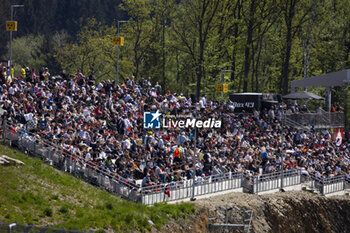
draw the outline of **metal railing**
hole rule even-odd
[[[73,154],[67,150],[42,139],[38,140],[32,135],[22,129],[18,128],[14,125],[4,124],[3,131],[3,135],[4,139],[24,152],[36,157],[40,157],[46,162],[58,169],[68,172],[75,176],[83,179],[90,183],[127,199],[149,205],[161,202],[178,200],[188,198],[192,196],[192,180],[171,183],[145,187],[140,188],[139,186],[120,176],[111,172],[103,166],[100,166],[91,162],[85,162],[83,158]],[[242,173],[231,173],[221,174],[203,178],[198,177],[195,183],[194,195],[197,196],[228,190],[242,188]]]
[[[345,175],[342,175],[334,177],[323,178],[319,178],[314,175],[311,176],[314,181],[314,186],[320,193],[322,196],[329,194],[342,191],[346,189],[345,180]]]
[[[55,229],[48,225],[44,227],[36,226],[33,224],[27,225],[19,224],[15,221],[14,223],[8,223],[0,221],[0,232],[3,233],[52,233],[84,233],[83,231],[77,230],[67,230],[64,228],[59,229]],[[92,233],[92,231],[89,231],[89,233]]]
[[[91,162],[85,162],[83,158],[73,154],[65,149],[52,144],[42,139],[38,140],[32,135],[22,130],[16,129],[16,127],[6,124],[3,129],[3,136],[5,141],[9,141],[11,145],[15,146],[22,151],[35,157],[39,157],[43,159],[43,161],[60,170],[70,173],[75,176],[83,179],[92,184],[100,187],[129,200],[137,201],[141,200],[138,186],[130,181],[118,175],[113,173],[108,169],[103,166],[100,166]]]
[[[4,140],[17,147],[24,152],[43,159],[43,161],[58,169],[69,173],[103,189],[132,201],[139,202],[149,205],[152,205],[156,203],[174,201],[188,198],[230,190],[237,190],[243,187],[243,192],[256,194],[262,192],[280,189],[282,186],[281,177],[281,172],[260,175],[254,176],[248,173],[230,173],[214,175],[207,177],[197,177],[194,186],[194,196],[193,194],[193,179],[151,186],[141,187],[137,185],[131,180],[126,179],[111,171],[103,166],[91,162],[87,162],[82,158],[41,138],[37,139],[32,135],[14,125],[4,124],[2,136]],[[323,195],[340,191],[345,190],[345,176],[340,176],[321,179],[311,176],[316,188]],[[283,187],[287,187],[303,183],[300,170],[283,171]]]
[[[299,129],[308,130],[312,129],[311,128],[310,124],[309,126],[307,125],[303,125],[298,122],[294,121],[291,119],[287,117],[283,117],[282,122],[283,120],[283,125]]]
[[[179,200],[193,197],[192,196],[193,188],[193,181],[191,178],[190,180],[174,182],[166,184],[157,185],[142,187],[141,189],[142,203],[150,205],[161,202],[166,202]],[[203,178],[198,176],[195,182],[194,192],[194,196],[198,196],[220,192],[230,190],[238,189],[242,187],[242,173],[234,173],[228,172],[230,173],[214,175]]]
[[[229,207],[223,208],[224,207],[219,207],[214,209],[208,209],[208,230],[215,232],[230,232],[234,231],[243,232],[249,232],[252,228],[253,210],[240,210],[233,207]]]
[[[339,128],[344,127],[345,123],[345,117],[343,112],[331,113],[326,112],[321,114],[313,113],[305,113],[285,114],[286,118],[303,126],[312,126],[312,125],[316,128]]]
[[[244,192],[256,194],[262,192],[274,190],[282,188],[282,176],[281,172],[277,172],[273,173],[254,176],[253,176],[248,173],[245,173],[243,177],[243,190]],[[297,185],[301,184],[301,177],[300,170],[289,170],[283,172],[283,188],[286,187]]]

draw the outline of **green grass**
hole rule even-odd
[[[8,167],[0,166],[0,220],[8,222],[12,222],[16,220],[21,224],[49,225],[59,228],[64,227],[68,229],[92,230],[102,232],[105,230],[113,230],[117,232],[139,231],[143,232],[151,230],[150,219],[158,230],[171,219],[182,221],[195,212],[195,206],[191,203],[183,203],[174,205],[164,203],[155,205],[151,207],[138,203],[129,202],[98,188],[92,186],[68,174],[65,174],[45,164],[39,159],[34,159],[23,154],[6,146],[0,145],[0,154],[4,154],[22,161],[27,165],[15,167],[11,166]]]

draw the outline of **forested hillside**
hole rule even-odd
[[[157,81],[163,86],[163,90],[170,90],[187,94],[201,91],[210,96],[215,96],[215,84],[220,83],[220,72],[224,69],[232,70],[226,81],[233,92],[247,91],[288,93],[289,89],[289,81],[292,80],[350,68],[350,0],[177,0],[82,0],[78,1],[60,0],[21,0],[14,1],[2,0],[0,10],[0,54],[2,59],[8,59],[8,49],[9,33],[5,32],[5,21],[10,18],[10,4],[25,4],[24,8],[15,9],[15,18],[19,23],[18,32],[14,33],[14,61],[18,67],[24,63],[32,67],[48,66],[54,74],[63,69],[70,74],[79,69],[87,75],[93,70],[99,79],[115,79],[116,75],[117,48],[112,42],[112,37],[117,35],[117,20],[130,20],[120,26],[121,35],[125,36],[125,46],[120,48],[120,75],[122,80],[133,74],[137,78],[150,76],[153,82]]]

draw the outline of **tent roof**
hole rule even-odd
[[[349,85],[350,81],[350,69],[346,69],[348,70],[337,71],[339,72],[334,72],[318,76],[316,76],[309,78],[297,80],[291,82],[291,87],[293,91],[293,88],[302,87],[315,87],[319,86],[326,87],[345,86]]]
[[[317,100],[321,100],[325,99],[315,94],[305,91],[301,91],[297,92],[291,93],[282,97],[285,99],[311,99]]]

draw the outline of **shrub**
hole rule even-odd
[[[52,209],[50,207],[46,207],[44,210],[44,215],[48,217],[52,217],[53,213]]]
[[[68,213],[69,210],[67,205],[64,205],[60,207],[59,212],[63,214]]]
[[[106,207],[108,210],[112,210],[113,209],[113,205],[111,203],[107,203],[106,206]]]
[[[53,200],[59,200],[59,196],[55,194],[56,195],[52,195],[51,198]]]

